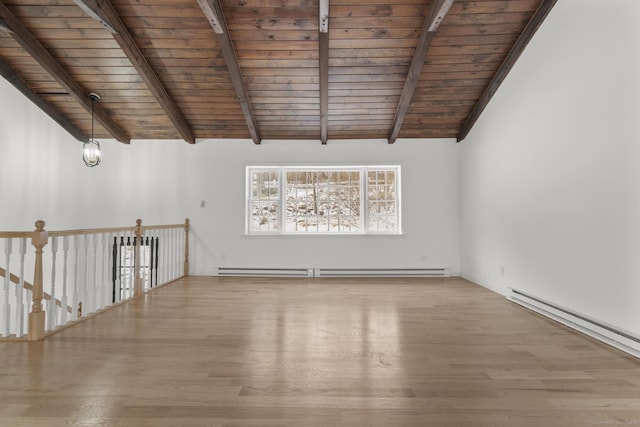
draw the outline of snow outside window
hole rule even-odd
[[[253,166],[247,167],[247,233],[254,234],[400,234],[400,204],[399,191],[400,167],[396,166],[304,167],[267,167]]]

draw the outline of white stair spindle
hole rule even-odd
[[[62,284],[62,288],[60,316],[59,324],[62,325],[66,324],[68,317],[68,313],[67,309],[68,305],[67,288],[68,264],[69,236],[63,236],[62,240],[63,254],[63,267]]]
[[[172,227],[170,230],[169,228],[170,242],[170,246],[169,267],[170,265],[169,281],[173,280],[175,277],[175,231]]]
[[[107,301],[105,298],[105,294],[104,290],[106,286],[106,277],[105,273],[107,268],[106,264],[108,256],[107,250],[108,246],[108,239],[107,234],[100,234],[100,262],[101,266],[100,271],[99,278],[96,282],[96,310],[102,309],[107,305]]]
[[[164,230],[165,238],[165,243],[164,247],[165,249],[163,258],[163,262],[165,273],[163,279],[163,284],[168,282],[170,277],[170,246],[171,244],[170,239],[170,235],[169,230]]]
[[[73,235],[74,249],[74,277],[73,284],[72,305],[72,309],[71,318],[75,321],[78,317],[78,313],[80,301],[79,291],[80,289],[79,280],[81,265],[79,258],[79,248],[80,242],[79,235]]]
[[[46,304],[46,330],[49,331],[55,328],[57,316],[57,310],[55,298],[56,294],[55,290],[56,284],[56,272],[57,250],[57,244],[58,240],[57,236],[53,236],[50,243],[52,264],[51,265],[51,283],[50,298]]]
[[[115,278],[114,303],[121,301],[122,297],[122,270],[121,259],[122,261],[121,252],[122,249],[121,242],[122,235],[115,235],[115,242],[114,263],[116,267],[115,272]]]
[[[132,238],[127,246],[128,250],[127,251],[129,263],[128,266],[128,298],[132,298],[134,296],[135,274],[135,236],[133,233],[130,237]]]
[[[113,298],[113,264],[113,240],[114,234],[109,233],[106,238],[107,240],[105,245],[107,264],[105,271],[105,278],[104,297],[105,305],[108,306],[112,305],[114,303]]]
[[[80,239],[80,244],[81,248],[79,259],[79,276],[78,299],[78,317],[84,317],[86,313],[85,301],[86,297],[87,266],[88,251],[87,246],[87,237],[88,236],[84,235],[84,239]]]
[[[83,281],[81,294],[82,308],[82,316],[84,317],[91,312],[90,309],[90,281],[91,273],[89,265],[90,261],[90,248],[89,235],[85,234],[84,237],[84,260],[83,264],[84,268],[83,275],[84,280]]]
[[[146,230],[145,235],[145,246],[143,246],[144,250],[144,255],[143,259],[144,265],[144,284],[145,290],[151,289],[151,244],[151,239],[152,239],[150,230]]]
[[[128,236],[123,236],[123,243],[120,247],[120,251],[121,275],[121,299],[125,301],[128,297],[128,282],[129,284],[128,275],[128,247],[126,237]]]
[[[156,273],[158,276],[158,280],[156,286],[160,285],[164,283],[164,248],[167,242],[164,239],[164,230],[160,229],[158,232],[158,244],[156,248],[158,252],[158,264],[156,267]]]
[[[129,258],[128,247],[129,247],[127,239],[130,236],[125,236],[124,244],[121,248],[121,260],[123,268],[122,271],[122,299],[124,300],[128,299],[129,291]]]
[[[12,238],[5,238],[5,267],[4,288],[4,292],[2,316],[2,336],[6,337],[10,335],[10,329],[11,309],[9,300],[10,278],[10,263],[12,248]]]
[[[89,287],[90,291],[91,312],[95,312],[98,307],[97,297],[98,299],[98,283],[97,258],[98,236],[97,234],[91,234],[92,246],[92,258],[90,266],[90,275],[91,279],[89,283]]]
[[[27,239],[23,237],[19,241],[20,245],[19,250],[20,263],[19,272],[19,283],[17,284],[15,289],[16,293],[16,327],[15,329],[16,337],[20,337],[26,334],[25,309],[25,299],[24,276],[24,269],[26,249],[27,245],[26,246]]]

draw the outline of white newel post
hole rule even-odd
[[[46,313],[43,310],[42,299],[43,301],[43,249],[48,242],[48,233],[44,229],[45,225],[44,221],[39,220],[35,224],[37,229],[33,232],[32,243],[35,248],[35,260],[33,290],[33,301],[32,310],[29,316],[28,341],[34,341],[43,339],[45,335],[45,317]]]

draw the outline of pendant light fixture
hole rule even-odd
[[[83,144],[83,160],[86,166],[91,167],[99,165],[101,160],[101,154],[100,145],[98,141],[94,139],[94,113],[95,103],[99,101],[101,97],[96,93],[92,92],[88,95],[92,101],[91,116],[91,138]]]

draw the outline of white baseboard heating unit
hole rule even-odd
[[[298,268],[240,268],[218,267],[216,276],[257,277],[313,277],[314,273],[314,269]]]
[[[315,277],[451,277],[450,268],[366,268],[362,269],[346,268],[315,268]]]
[[[214,275],[229,277],[235,276],[240,277],[451,277],[451,273],[449,268],[362,268],[358,269],[352,268],[248,268],[240,267],[236,268],[226,267],[218,267]]]
[[[510,293],[507,297],[510,301],[543,315],[549,318],[616,348],[634,356],[640,359],[640,337],[580,314],[533,296],[521,291],[511,288]]]

